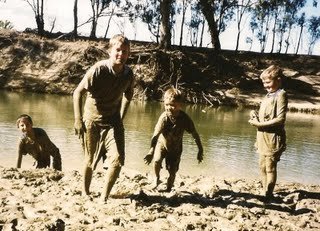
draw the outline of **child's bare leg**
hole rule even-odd
[[[264,196],[267,190],[267,178],[266,165],[265,156],[261,155],[260,156],[259,162],[260,172],[263,188],[263,194]]]
[[[266,170],[267,174],[266,187],[266,197],[272,197],[274,188],[276,183],[277,177],[277,162],[272,157],[270,158],[266,158]]]
[[[119,176],[121,169],[120,165],[115,167],[110,167],[107,169],[106,178],[106,183],[105,187],[101,196],[101,199],[104,203],[108,198],[112,188],[116,181]]]
[[[84,170],[83,181],[84,185],[83,183],[83,191],[85,195],[89,195],[90,194],[89,190],[92,178],[92,175],[93,171],[91,167],[89,167],[85,166]]]
[[[176,170],[169,170],[169,176],[167,180],[167,186],[166,191],[169,192],[170,192],[174,184],[175,179],[176,175]]]
[[[155,177],[156,177],[154,182],[153,184],[153,188],[157,188],[157,187],[160,183],[160,176],[161,164],[162,166],[161,161],[154,161],[154,169]]]

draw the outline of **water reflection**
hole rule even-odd
[[[247,124],[249,110],[229,108],[209,108],[204,106],[190,105],[185,105],[184,109],[193,119],[202,140],[205,154],[203,163],[198,165],[196,158],[197,148],[190,134],[185,134],[184,141],[184,150],[179,173],[191,175],[210,175],[218,177],[235,177],[258,178],[258,157],[254,150],[255,134],[255,129]],[[16,118],[23,113],[31,114],[35,125],[45,129],[54,143],[59,147],[62,155],[64,169],[70,170],[75,169],[80,170],[82,166],[83,155],[78,139],[74,134],[73,125],[73,114],[72,97],[55,95],[28,93],[16,93],[0,91],[0,151],[0,160],[2,166],[15,166],[16,152],[16,145],[19,134],[15,124]],[[287,138],[288,148],[279,164],[279,181],[290,181],[320,184],[320,176],[319,172],[320,162],[318,155],[320,146],[320,122],[318,116],[314,115],[295,113],[289,113],[287,119]],[[143,158],[149,149],[151,136],[156,122],[163,109],[161,104],[156,102],[139,102],[132,102],[125,120],[126,136],[126,167],[147,172],[151,172],[151,166],[144,165]],[[33,162],[31,158],[23,158],[23,168],[30,168]]]

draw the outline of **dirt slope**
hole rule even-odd
[[[211,48],[194,48],[190,47],[174,48],[170,51],[158,50],[155,44],[151,43],[132,41],[132,53],[128,63],[133,68],[137,81],[135,98],[142,100],[159,100],[165,88],[171,85],[177,86],[184,92],[186,102],[206,104],[210,106],[228,105],[239,106],[257,106],[261,98],[265,93],[258,78],[263,69],[272,64],[279,64],[284,70],[284,74],[287,76],[285,86],[289,94],[289,106],[291,110],[296,110],[316,113],[320,113],[320,56],[269,54],[264,54],[249,52],[222,51],[220,55],[215,54]],[[42,38],[30,33],[22,33],[14,31],[0,30],[0,88],[15,91],[27,91],[63,94],[71,94],[83,76],[85,72],[94,62],[107,57],[106,48],[107,41],[91,41],[87,39],[69,40]]]

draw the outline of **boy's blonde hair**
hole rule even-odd
[[[21,115],[17,118],[16,125],[19,129],[19,124],[21,120],[26,119],[32,126],[33,124],[32,118],[28,115],[26,114],[23,114]]]
[[[172,87],[167,90],[166,91],[164,94],[164,101],[169,101],[181,103],[183,98],[182,95],[181,91],[180,91],[177,89]]]
[[[272,80],[277,79],[281,80],[283,78],[283,74],[281,68],[279,66],[275,65],[272,65],[270,66],[261,73],[260,78],[260,79],[264,80],[268,79]]]
[[[117,34],[113,36],[109,41],[108,45],[108,49],[110,49],[115,45],[118,43],[120,43],[124,45],[128,46],[128,47],[130,51],[130,42],[124,35],[120,34]]]

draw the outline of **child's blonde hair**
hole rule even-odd
[[[281,68],[279,66],[275,65],[272,65],[270,66],[261,73],[260,78],[260,79],[264,80],[268,79],[272,80],[277,79],[281,80],[283,78],[283,74]]]
[[[33,124],[33,123],[32,119],[29,115],[25,114],[22,114],[17,118],[16,125],[19,129],[19,124],[21,120],[26,119],[32,126]]]
[[[120,43],[124,45],[128,46],[128,47],[130,51],[130,42],[124,35],[120,34],[117,34],[113,36],[109,41],[108,45],[108,49],[110,49],[115,45],[118,43]]]
[[[181,103],[183,98],[182,95],[181,91],[180,91],[177,89],[172,87],[168,89],[167,89],[165,93],[164,94],[164,101],[169,101]]]

